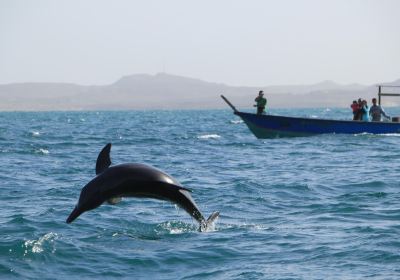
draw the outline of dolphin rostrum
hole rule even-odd
[[[119,202],[122,197],[141,197],[152,198],[169,201],[176,204],[182,208],[200,224],[199,231],[205,231],[218,217],[220,212],[213,212],[207,220],[203,216],[190,194],[190,190],[184,187],[177,181],[169,175],[151,166],[137,163],[131,163],[121,164],[110,167],[111,163],[110,157],[111,143],[108,143],[99,154],[96,164],[96,172],[97,176],[86,185],[82,189],[78,203],[65,222],[70,223],[83,213],[98,207],[106,201],[111,204],[115,204]]]

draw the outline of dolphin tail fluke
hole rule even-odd
[[[214,224],[217,219],[218,219],[220,212],[218,211],[214,211],[208,218],[208,219],[203,221],[200,225],[200,229],[198,229],[202,232],[206,231],[210,231],[214,229],[215,224]]]

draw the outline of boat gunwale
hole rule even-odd
[[[371,121],[353,120],[349,120],[329,119],[316,118],[298,117],[289,116],[275,115],[267,114],[259,115],[252,113],[238,111],[233,113],[238,116],[243,115],[248,115],[257,117],[268,118],[273,118],[292,119],[308,121],[327,122],[336,122],[351,123],[355,124],[360,123],[358,124],[379,125],[383,124],[388,125],[400,125],[400,122],[395,122],[389,121],[391,122],[379,121]]]

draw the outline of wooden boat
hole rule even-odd
[[[253,134],[258,138],[294,137],[297,136],[307,136],[321,134],[359,134],[363,133],[374,134],[393,134],[400,133],[400,123],[398,117],[392,118],[392,121],[388,122],[371,122],[347,120],[319,119],[317,118],[291,117],[275,115],[259,115],[251,113],[239,112],[222,94],[221,96],[226,103],[233,109],[234,113],[240,117],[248,127]],[[382,94],[379,87],[379,101]],[[390,94],[390,96],[394,96],[394,94]]]

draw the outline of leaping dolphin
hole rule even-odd
[[[110,156],[111,142],[102,149],[98,156],[96,164],[96,177],[90,181],[87,185],[82,188],[78,203],[65,222],[70,223],[83,213],[98,207],[106,201],[111,204],[115,204],[121,201],[121,197],[141,197],[152,198],[169,201],[176,204],[182,208],[190,215],[200,223],[199,231],[206,231],[208,228],[219,215],[218,211],[212,213],[206,221],[190,194],[190,190],[184,187],[177,181],[169,175],[160,170],[148,165],[136,163],[131,163],[121,164],[110,167],[111,163]]]

